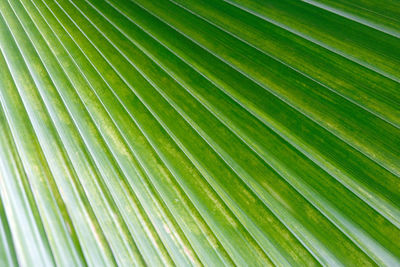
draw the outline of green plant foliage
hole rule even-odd
[[[223,0],[0,0],[0,266],[270,266],[400,266],[400,3],[389,0]]]

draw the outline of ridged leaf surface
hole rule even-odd
[[[400,3],[389,0],[303,0],[0,0],[0,266],[7,266],[289,266],[400,266]]]

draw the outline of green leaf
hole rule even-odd
[[[398,266],[400,262],[400,6],[393,1],[269,0],[100,0],[0,0],[0,265],[9,266],[236,266],[310,266],[315,265],[344,266]]]

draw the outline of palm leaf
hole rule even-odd
[[[268,0],[264,1],[248,0],[0,0],[0,265],[5,266],[129,266],[136,265],[165,266],[176,265],[237,266],[296,265],[398,266],[400,262],[400,6],[394,1]]]

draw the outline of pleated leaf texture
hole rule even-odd
[[[369,266],[400,266],[400,2],[391,0],[52,0],[0,0],[0,266]]]

